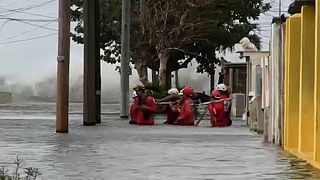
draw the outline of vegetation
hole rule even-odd
[[[0,168],[0,180],[36,180],[40,175],[41,177],[41,173],[40,173],[38,168],[28,167],[27,168],[25,162],[17,157],[13,164],[15,166],[14,169],[11,170],[7,168],[3,167]]]
[[[159,72],[159,82],[161,86],[168,86],[170,84],[171,72],[182,68],[186,68],[192,60],[196,60],[199,64],[196,70],[200,73],[207,73],[211,75],[215,72],[215,65],[219,64],[220,60],[216,56],[217,52],[222,52],[227,49],[230,48],[242,38],[246,36],[250,38],[259,49],[260,45],[260,38],[255,34],[251,34],[253,29],[257,29],[257,25],[252,23],[253,20],[257,20],[260,14],[265,12],[270,8],[270,4],[263,3],[263,0],[156,0],[132,0],[131,31],[131,55],[132,61],[139,75],[140,81],[145,84],[149,83],[147,77],[147,68],[154,70]],[[101,43],[100,48],[105,52],[100,58],[109,63],[117,63],[120,59],[121,0],[100,0],[101,4]],[[73,40],[79,43],[83,43],[83,33],[82,12],[83,0],[73,0],[72,15],[72,20],[78,22],[73,35]]]

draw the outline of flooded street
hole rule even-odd
[[[118,113],[118,104],[107,104],[102,107],[103,114],[102,118],[103,124],[93,127],[82,127],[82,104],[71,104],[70,111],[69,134],[62,135],[55,133],[55,104],[48,103],[46,104],[32,104],[0,106],[0,164],[6,166],[13,161],[17,155],[29,165],[40,168],[43,179],[74,180],[126,179],[130,180],[135,179],[139,180],[150,179],[173,180],[188,179],[192,180],[201,179],[305,179],[320,179],[320,172],[305,163],[287,154],[277,147],[262,143],[262,137],[251,132],[244,126],[244,122],[236,119],[232,127],[218,129],[208,128],[208,121],[202,122],[199,127],[182,127],[163,125],[164,117],[157,117],[157,125],[152,127],[141,127],[129,125],[128,121],[120,120]]]

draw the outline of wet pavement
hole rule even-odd
[[[163,125],[164,117],[157,117],[157,126],[146,127],[130,125],[125,121],[118,118],[119,106],[115,104],[103,105],[103,124],[93,127],[82,127],[82,104],[72,104],[70,108],[70,134],[55,134],[55,104],[32,104],[0,106],[0,165],[8,166],[15,159],[16,155],[25,160],[27,164],[39,168],[43,179],[72,180],[98,180],[102,179],[129,180],[159,179],[164,180],[189,180],[231,179],[320,179],[320,172],[302,161],[284,152],[277,147],[262,143],[262,137],[251,132],[244,126],[244,122],[236,119],[233,126],[229,128],[214,129],[209,127],[208,121],[204,121],[197,127],[183,127]]]

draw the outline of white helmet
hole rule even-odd
[[[216,89],[220,91],[227,91],[227,88],[225,84],[218,84]]]
[[[173,94],[179,94],[179,92],[177,88],[170,88],[172,89],[168,90],[168,94],[172,95]]]
[[[132,96],[133,98],[137,97],[137,92],[135,91],[133,91],[133,95]]]

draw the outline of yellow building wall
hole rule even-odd
[[[288,19],[289,27],[286,31],[289,31],[288,37],[289,41],[288,48],[289,49],[288,54],[287,69],[288,67],[287,74],[287,91],[286,98],[289,99],[286,109],[287,113],[286,120],[287,132],[286,136],[287,140],[287,144],[286,149],[294,152],[298,152],[299,130],[299,99],[300,95],[299,91],[300,87],[300,68],[301,46],[301,14],[295,14]]]
[[[314,123],[315,119],[314,112],[314,74],[315,55],[314,57],[315,49],[315,11],[314,7],[308,6],[303,6],[301,12],[301,51],[300,70],[295,73],[297,73],[300,71],[300,79],[299,102],[299,132],[298,151],[304,155],[312,157],[314,149]],[[291,74],[295,76],[296,74]],[[293,59],[294,61],[297,59]],[[294,106],[294,104],[291,105]]]
[[[316,0],[316,4],[315,7],[305,6],[302,7],[301,14],[296,14],[288,18],[286,24],[285,61],[284,108],[284,149],[306,160],[314,166],[320,169],[320,71],[320,0]]]
[[[314,154],[314,159],[315,163],[320,164],[320,134],[319,130],[320,118],[320,72],[320,0],[316,0],[315,15],[315,80],[315,87],[314,96],[315,94],[314,103],[314,114],[316,118],[315,120],[314,127],[314,137],[315,135],[314,141],[314,145],[315,149]]]
[[[286,22],[286,29],[285,36],[286,34],[285,41],[285,55],[284,70],[285,68],[284,77],[284,116],[284,120],[283,141],[284,148],[287,149],[289,144],[288,139],[288,117],[288,107],[289,101],[288,94],[289,84],[288,77],[289,73],[289,69],[288,64],[289,66],[289,62],[290,56],[289,58],[290,52],[290,40],[289,35],[290,37],[290,30],[289,32],[290,27],[289,18]]]

